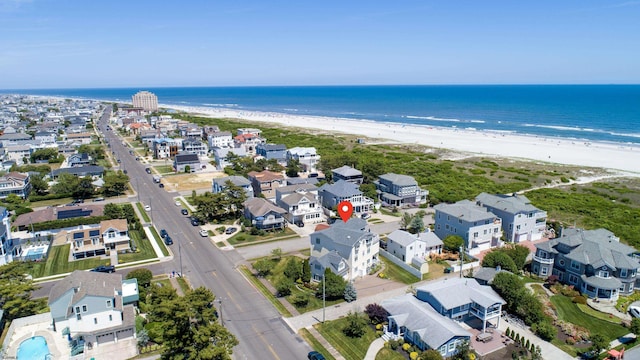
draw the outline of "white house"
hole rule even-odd
[[[287,160],[298,160],[300,164],[304,169],[305,172],[312,173],[317,172],[317,165],[321,157],[317,153],[315,147],[295,147],[287,150]]]
[[[309,184],[297,184],[276,188],[276,204],[287,211],[286,218],[288,222],[296,224],[305,223],[317,223],[323,221],[322,214],[323,211],[318,199],[318,189],[315,185]]]
[[[396,230],[387,236],[387,252],[400,259],[407,264],[411,264],[413,258],[424,260],[429,257],[430,254],[440,254],[442,250],[443,244],[442,240],[433,232],[427,232],[416,234],[412,234],[403,230]]]

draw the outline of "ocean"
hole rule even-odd
[[[598,141],[640,144],[640,85],[460,85],[456,86],[333,86],[277,87],[176,87],[152,88],[60,89],[22,90],[2,90],[0,93],[17,93],[130,102],[133,94],[140,90],[147,90],[156,94],[160,104],[232,109],[371,120],[375,121],[473,129],[533,135],[538,136],[571,138],[581,141]]]

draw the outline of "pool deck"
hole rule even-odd
[[[58,333],[54,332],[50,329],[51,317],[50,313],[46,313],[14,320],[11,325],[13,328],[13,333],[9,334],[8,344],[6,351],[7,358],[16,358],[18,349],[22,342],[34,336],[41,336],[45,338],[50,353],[54,359],[70,358],[70,350],[67,339]]]

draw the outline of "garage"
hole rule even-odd
[[[120,340],[128,338],[133,337],[133,330],[131,327],[130,329],[122,330],[117,331],[116,334],[118,340]]]
[[[114,335],[115,335],[112,331],[112,333],[105,334],[96,336],[96,341],[98,345],[107,343],[112,342],[113,342],[115,338]]]

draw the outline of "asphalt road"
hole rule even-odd
[[[128,172],[132,185],[138,192],[140,201],[151,206],[150,216],[158,229],[165,228],[173,239],[174,243],[171,248],[174,254],[174,260],[144,266],[157,274],[181,270],[195,288],[202,286],[210,289],[216,296],[217,303],[223,324],[239,339],[239,344],[234,350],[233,359],[306,359],[306,354],[311,350],[304,340],[290,331],[275,308],[250,284],[236,268],[244,259],[235,251],[220,251],[209,242],[203,240],[198,233],[199,227],[192,226],[186,217],[180,214],[180,207],[176,206],[174,198],[177,194],[171,194],[161,189],[144,170],[145,166],[137,161],[114,132],[105,129],[112,109],[108,106],[99,123],[99,128],[115,153],[115,157],[121,160],[120,166]],[[35,296],[46,295],[54,282],[44,283]]]

